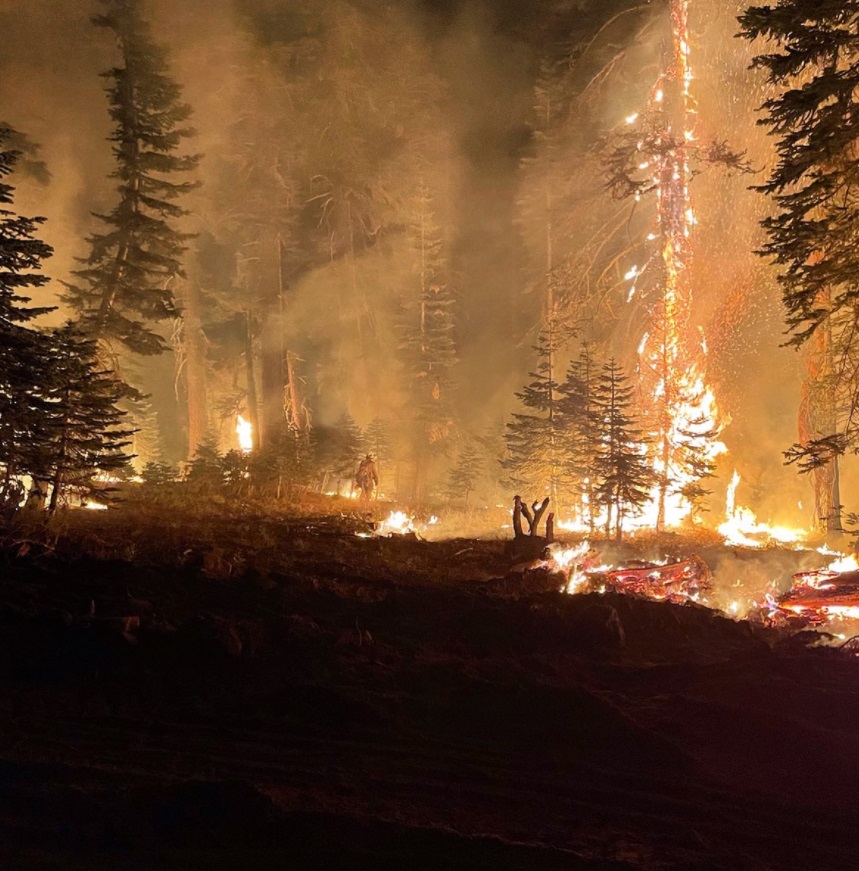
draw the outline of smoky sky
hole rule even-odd
[[[437,174],[451,188],[448,242],[460,300],[461,415],[466,429],[475,433],[503,421],[516,406],[514,392],[527,381],[541,305],[529,286],[534,263],[521,224],[522,162],[535,153],[534,85],[544,61],[580,63],[579,84],[588,82],[603,59],[580,58],[587,39],[631,5],[620,0],[386,0],[337,0],[371,21],[393,8],[407,24],[406,38],[421,46],[423,62],[444,84],[446,94],[438,121],[451,145],[450,166]],[[761,198],[749,190],[750,180],[709,174],[695,181],[693,195],[700,224],[696,255],[696,320],[712,348],[711,378],[731,423],[724,437],[755,499],[747,498],[766,517],[807,499],[807,485],[782,467],[780,451],[793,441],[802,365],[796,354],[781,347],[782,315],[772,270],[752,253],[760,241]],[[47,187],[21,178],[17,203],[23,213],[46,215],[45,237],[57,251],[46,271],[57,280],[67,279],[95,226],[90,213],[108,211],[115,201],[103,72],[116,62],[115,46],[88,21],[101,5],[97,0],[0,0],[0,117],[37,140],[53,177]],[[196,145],[203,154],[201,198],[214,175],[240,87],[237,65],[263,69],[268,52],[279,43],[300,40],[312,23],[311,11],[333,5],[336,0],[149,0],[146,6],[157,38],[171,50],[170,66],[195,111]],[[771,149],[755,121],[765,94],[748,69],[750,50],[734,39],[739,2],[693,1],[693,58],[701,116],[717,138],[728,139],[764,167]],[[614,78],[580,119],[594,129],[586,148],[639,105],[664,56],[664,2],[652,2],[612,26],[607,48],[619,58]],[[394,389],[391,372],[377,368],[377,399],[365,407],[330,377],[316,385],[319,420],[331,421],[348,405],[363,426],[384,407]],[[585,149],[570,158],[570,175],[582,188],[578,209],[618,209],[603,193],[599,162]],[[313,354],[330,325],[314,320],[313,306],[326,282],[309,280],[296,288],[295,315],[308,338],[302,350]],[[174,389],[171,360],[156,363],[159,381],[153,388],[166,418]],[[633,355],[642,315],[638,314],[612,339],[612,352]],[[368,268],[369,284],[391,272],[380,249]],[[641,31],[647,15],[663,26]],[[392,252],[399,242],[394,231],[386,242]],[[309,385],[315,380],[307,359]]]

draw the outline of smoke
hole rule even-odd
[[[279,328],[295,357],[306,402],[315,423],[330,423],[347,410],[364,426],[377,416],[405,426],[398,340],[400,311],[416,287],[414,252],[409,243],[415,184],[420,178],[433,192],[433,205],[459,307],[456,411],[464,434],[484,435],[516,406],[513,391],[525,383],[542,302],[538,289],[540,223],[522,204],[545,179],[524,161],[540,157],[534,89],[543,61],[558,63],[576,98],[567,109],[578,132],[563,152],[566,212],[559,255],[569,263],[570,285],[583,298],[584,335],[632,357],[642,328],[640,313],[626,308],[617,282],[629,264],[615,258],[646,231],[648,216],[641,208],[629,219],[605,193],[596,146],[601,136],[639,106],[663,56],[665,29],[662,5],[623,15],[623,3],[573,2],[318,0],[311,2],[228,0],[150,0],[148,9],[157,40],[169,46],[171,71],[194,110],[195,149],[204,155],[185,228],[196,234],[188,277],[201,291],[210,345],[229,331],[237,350],[209,378],[213,396],[237,392],[241,314],[250,304],[232,251],[243,239],[237,220],[249,154],[268,155],[276,134],[282,143],[273,164],[284,185],[271,199],[285,198],[293,213],[282,239],[287,266]],[[709,375],[728,425],[723,436],[730,450],[714,486],[713,515],[720,514],[725,485],[735,466],[743,478],[737,498],[766,521],[808,523],[809,485],[781,465],[781,453],[794,439],[801,369],[797,354],[783,348],[779,295],[772,269],[754,254],[767,204],[748,185],[759,180],[712,171],[695,180],[695,318],[710,346]],[[88,24],[99,2],[0,1],[4,49],[0,58],[0,115],[39,142],[53,178],[47,188],[20,178],[17,205],[22,213],[48,216],[44,236],[57,253],[46,269],[57,280],[67,279],[96,224],[90,213],[108,211],[115,195],[102,73],[117,60],[109,35]],[[763,85],[747,68],[751,49],[733,37],[740,5],[700,1],[692,4],[694,89],[704,133],[747,151],[754,166],[766,168],[772,147],[755,123]],[[149,383],[172,454],[181,452],[183,417],[174,392],[173,361],[166,357],[151,368]],[[338,210],[343,203],[362,211],[347,224]],[[582,51],[596,31],[602,38]],[[319,205],[333,192],[329,211]]]
[[[49,0],[34,0],[24,4],[0,1],[0,29],[4,35],[0,61],[0,116],[41,146],[41,155],[53,177],[48,185],[20,175],[11,180],[16,187],[16,210],[25,215],[43,215],[49,219],[39,233],[54,249],[55,255],[46,265],[46,270],[54,279],[66,279],[76,265],[74,258],[85,254],[82,239],[94,226],[89,212],[109,208],[112,183],[106,178],[112,167],[109,147],[105,140],[111,130],[98,74],[111,63],[111,47],[93,38],[87,16],[96,9],[95,3],[58,4]],[[61,288],[57,280],[49,284],[50,302],[55,304]],[[63,319],[62,311],[50,317],[55,323]]]

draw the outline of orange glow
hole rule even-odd
[[[238,414],[236,428],[240,450],[244,453],[250,453],[253,449],[253,441],[252,424],[241,415]]]

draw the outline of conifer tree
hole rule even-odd
[[[131,458],[126,452],[132,432],[121,424],[125,413],[117,407],[124,388],[111,375],[99,366],[96,341],[83,336],[75,325],[68,324],[47,334],[52,350],[46,397],[49,414],[39,428],[34,446],[34,477],[52,482],[49,512],[55,511],[63,494],[70,489],[82,495],[103,494],[110,490],[97,480],[96,475],[110,476],[126,468]]]
[[[589,346],[586,342],[575,360],[570,363],[565,380],[559,387],[559,408],[562,413],[568,440],[566,460],[567,465],[566,472],[578,496],[580,515],[593,534],[595,523],[595,501],[596,459],[601,448],[601,434],[595,401],[595,390],[599,376],[599,369]]]
[[[531,373],[532,381],[516,394],[526,411],[514,413],[512,422],[507,424],[507,441],[508,457],[502,462],[516,488],[548,493],[556,505],[558,501],[558,494],[565,488],[568,459],[568,441],[559,405],[559,386],[554,377],[552,362],[554,351],[546,335],[541,335],[535,349],[538,361],[536,371]]]
[[[145,485],[155,488],[174,483],[177,479],[177,470],[168,464],[157,462],[147,462],[141,473],[141,477]]]
[[[82,328],[94,338],[117,343],[133,353],[149,355],[166,351],[166,344],[154,325],[178,314],[168,282],[183,274],[182,259],[189,236],[176,228],[185,213],[178,200],[196,185],[187,178],[199,161],[199,156],[179,154],[183,141],[194,132],[184,125],[192,110],[180,101],[180,87],[169,77],[165,50],[153,42],[148,24],[142,15],[141,0],[101,0],[107,9],[92,19],[95,26],[114,32],[122,63],[103,74],[108,84],[109,113],[116,127],[110,137],[117,166],[112,176],[118,179],[119,202],[107,215],[95,215],[106,227],[89,238],[90,252],[76,276],[79,283],[67,285],[66,300],[76,311]]]
[[[479,448],[470,440],[464,446],[455,464],[451,470],[448,481],[447,494],[451,500],[464,499],[465,508],[469,506],[470,495],[474,491],[475,486],[481,475],[483,459]]]
[[[36,238],[35,233],[45,219],[21,217],[5,206],[13,204],[14,187],[6,180],[15,167],[18,153],[6,146],[11,134],[8,128],[0,128],[0,465],[4,474],[0,483],[0,501],[5,500],[15,474],[30,472],[25,456],[31,450],[36,427],[42,422],[47,411],[42,390],[44,378],[50,356],[48,344],[42,335],[26,325],[35,318],[51,310],[47,307],[28,307],[27,290],[41,288],[50,279],[39,273],[42,262],[53,254],[50,246]]]
[[[295,104],[294,83],[290,79],[301,59],[284,46],[279,50],[292,59],[288,71],[278,68],[276,47],[261,57],[259,46],[243,39],[240,44],[240,75],[232,102],[226,154],[222,157],[220,179],[213,187],[210,220],[220,243],[230,251],[235,267],[235,286],[213,287],[219,320],[226,318],[243,322],[248,414],[256,447],[273,447],[287,428],[300,429],[307,427],[295,374],[295,359],[287,347],[288,279],[298,273],[307,255],[298,253],[295,232],[306,191],[300,191],[295,178],[298,140],[294,112],[274,111],[272,107]],[[200,311],[199,289],[188,286],[187,304]],[[201,405],[203,397],[194,397],[189,370],[189,400]],[[195,348],[186,341],[190,361]]]
[[[455,339],[454,298],[444,251],[441,231],[436,222],[430,190],[421,183],[416,199],[415,217],[411,227],[412,241],[415,253],[416,277],[413,294],[407,294],[403,304],[401,349],[406,387],[408,417],[414,422],[410,440],[411,459],[415,469],[413,491],[415,496],[423,495],[430,464],[443,449],[451,433],[453,413],[451,399],[457,355]]]
[[[393,450],[389,426],[385,421],[376,417],[368,426],[364,435],[364,449],[374,455],[380,463],[391,460],[393,456]]]
[[[764,104],[763,123],[775,138],[778,159],[766,182],[757,189],[773,200],[777,212],[762,222],[769,238],[760,253],[777,263],[790,345],[810,347],[814,371],[800,441],[785,453],[788,462],[798,462],[801,471],[824,472],[827,504],[820,504],[829,529],[840,529],[837,459],[846,449],[859,447],[859,371],[855,362],[859,354],[859,333],[856,329],[856,308],[859,301],[859,244],[859,4],[854,0],[836,3],[807,0],[779,0],[771,5],[750,7],[740,17],[741,35],[750,40],[766,39],[768,51],[755,57],[753,65],[766,71],[773,94]]]
[[[389,426],[386,421],[376,417],[368,426],[364,435],[364,449],[375,456],[379,478],[379,488],[381,492],[387,485],[392,485],[393,479],[391,472],[395,459],[394,449]]]
[[[343,412],[337,420],[334,426],[329,428],[317,428],[316,435],[318,442],[318,454],[326,473],[326,479],[329,474],[337,481],[337,493],[341,491],[344,481],[353,481],[364,445],[364,434],[349,412]]]
[[[779,212],[764,222],[770,239],[763,252],[783,267],[780,276],[792,344],[801,345],[812,333],[839,312],[854,305],[859,295],[854,279],[859,260],[856,246],[859,194],[854,190],[859,174],[857,143],[859,132],[859,4],[853,0],[837,3],[822,3],[809,0],[779,0],[775,5],[749,8],[740,18],[741,35],[749,39],[763,38],[775,44],[773,52],[756,56],[754,66],[767,70],[769,82],[777,89],[776,95],[765,101],[762,123],[772,128],[779,160],[766,183],[758,188],[773,198]]]
[[[224,464],[224,458],[220,451],[217,438],[213,433],[209,433],[198,447],[188,466],[187,481],[193,487],[203,492],[210,492],[218,489],[223,486],[225,477]]]
[[[615,360],[611,359],[603,368],[594,392],[594,398],[601,437],[601,449],[596,459],[595,468],[597,478],[595,490],[596,501],[606,509],[606,533],[610,535],[613,528],[616,541],[622,540],[624,520],[647,503],[655,479],[645,451],[646,442],[633,409],[633,388]]]

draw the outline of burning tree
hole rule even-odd
[[[780,0],[772,6],[750,7],[740,18],[742,37],[770,42],[772,50],[755,58],[754,65],[765,70],[776,94],[765,102],[763,122],[776,138],[777,163],[759,190],[773,200],[778,212],[762,222],[769,238],[761,253],[781,267],[779,276],[791,345],[809,349],[809,382],[801,416],[800,442],[786,452],[786,460],[815,475],[818,514],[829,529],[839,529],[838,456],[859,446],[859,336],[856,329],[857,291],[859,215],[859,150],[859,5],[855,2],[821,3],[808,0]]]
[[[182,273],[182,260],[188,235],[179,231],[174,224],[186,213],[176,202],[194,186],[193,181],[172,181],[175,176],[185,177],[197,164],[199,157],[175,153],[192,131],[182,125],[191,114],[190,107],[180,102],[180,87],[167,76],[166,52],[152,41],[148,24],[142,16],[140,0],[102,0],[108,9],[92,19],[95,26],[114,31],[123,63],[106,72],[111,117],[116,126],[110,138],[117,166],[113,176],[119,180],[119,202],[108,215],[95,215],[108,229],[89,238],[90,251],[83,268],[74,272],[81,283],[67,285],[65,300],[76,310],[82,330],[101,341],[115,341],[134,354],[153,355],[167,350],[164,339],[153,325],[176,316],[176,307],[169,283]]]
[[[657,231],[648,237],[656,247],[643,267],[635,266],[626,273],[631,285],[628,300],[635,298],[642,275],[651,274],[656,290],[648,306],[650,326],[639,347],[640,388],[647,399],[646,425],[655,442],[655,524],[658,531],[668,521],[676,522],[689,512],[690,502],[706,493],[697,481],[713,472],[713,461],[725,449],[719,440],[715,399],[705,383],[703,372],[704,346],[691,341],[691,237],[696,221],[688,188],[693,175],[715,162],[736,170],[749,170],[741,154],[733,153],[724,142],[714,141],[704,146],[698,141],[696,104],[691,92],[692,78],[688,22],[689,0],[671,0],[670,11],[672,38],[671,62],[652,88],[646,109],[627,118],[629,128],[609,156],[609,187],[616,196],[638,199],[652,193],[656,197]]]
[[[595,501],[606,510],[606,533],[611,534],[613,527],[616,540],[622,540],[624,520],[631,514],[637,513],[649,501],[654,480],[654,472],[646,452],[647,444],[637,416],[633,410],[633,395],[636,389],[627,383],[627,379],[615,360],[611,359],[604,367],[594,391],[594,402],[600,435],[601,449],[595,460],[596,484],[594,489]]]
[[[214,183],[205,190],[201,198],[209,233],[200,238],[196,272],[215,305],[209,308],[209,334],[219,337],[218,355],[229,353],[227,371],[243,370],[245,388],[241,403],[251,424],[255,448],[276,446],[287,429],[298,432],[308,427],[296,371],[296,355],[288,346],[288,310],[290,282],[308,258],[297,251],[296,230],[302,204],[302,188],[296,179],[298,143],[295,114],[273,111],[273,107],[295,106],[295,86],[284,71],[302,62],[302,53],[289,43],[268,46],[263,56],[249,36],[241,38],[230,61],[240,70],[223,111],[227,122],[225,148]],[[212,250],[227,263],[215,270],[210,269]]]

